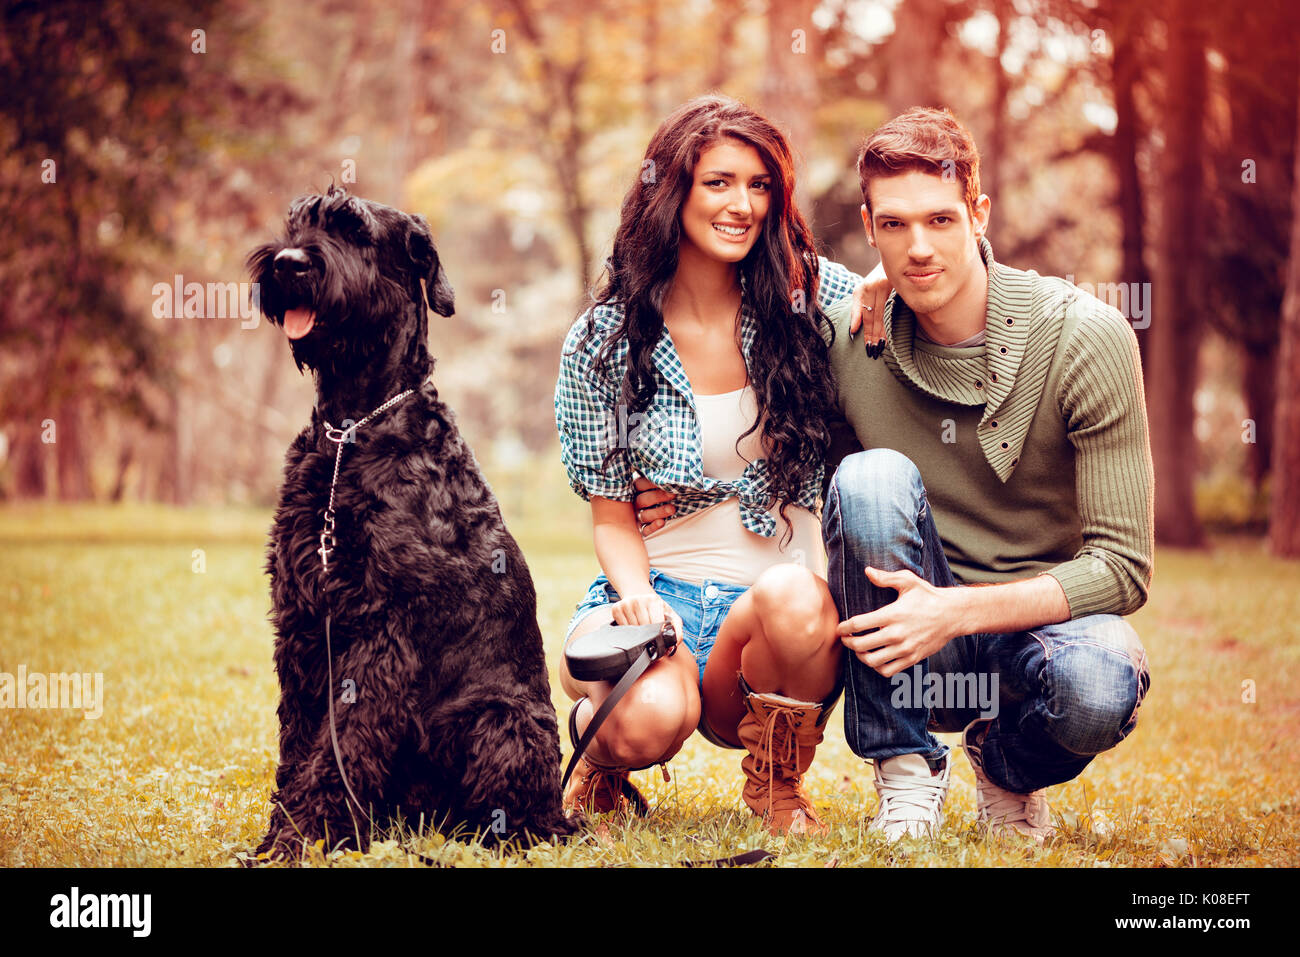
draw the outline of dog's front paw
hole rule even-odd
[[[246,859],[240,862],[245,866],[252,867],[266,863],[296,861],[302,856],[303,840],[292,828],[284,828],[269,831],[257,848],[252,859]]]
[[[541,842],[563,843],[574,836],[585,832],[593,822],[582,810],[575,808],[566,813],[556,813],[543,816],[509,835],[509,839],[522,841],[526,846]]]
[[[560,819],[559,823],[555,824],[552,829],[553,836],[561,840],[582,832],[589,828],[592,822],[580,808],[574,807],[566,811]]]

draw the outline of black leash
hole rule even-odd
[[[408,389],[387,400],[360,421],[345,428],[337,428],[323,420],[327,438],[336,444],[335,462],[327,507],[323,515],[323,525],[318,552],[321,558],[323,576],[329,573],[328,558],[336,546],[335,529],[335,491],[340,472],[343,447],[354,440],[357,431],[376,417],[414,393],[416,389]],[[335,696],[332,663],[331,628],[332,614],[327,612],[325,622],[325,635],[327,655],[327,696],[332,746],[341,779],[351,800],[373,827],[376,821],[357,796],[346,773],[336,731]],[[442,866],[439,862],[408,847],[404,848],[427,864],[434,866]],[[349,812],[353,818],[354,830],[360,847],[361,838],[356,817],[349,806]]]
[[[774,860],[776,855],[764,849],[757,849],[726,858],[701,861],[682,861],[681,866],[689,868],[746,866],[761,863],[768,860]]]
[[[601,727],[620,700],[632,686],[658,657],[653,647],[646,647],[627,670],[597,711],[589,723],[580,740],[575,743],[575,749],[563,775],[561,785],[563,791],[573,771]]]
[[[619,626],[612,623],[571,642],[566,653],[570,674],[578,680],[610,680],[624,668],[614,687],[597,710],[580,737],[576,733],[576,709],[570,716],[570,730],[575,749],[562,776],[561,791],[566,786],[573,772],[601,727],[624,696],[655,660],[673,655],[677,648],[677,636],[671,623],[649,626]],[[777,855],[760,848],[723,858],[677,861],[681,866],[693,868],[747,866],[774,859]],[[641,650],[628,665],[627,656],[638,646]],[[579,652],[574,647],[584,641],[588,646]]]

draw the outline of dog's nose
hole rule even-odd
[[[277,254],[274,259],[274,269],[276,274],[281,276],[290,275],[300,275],[310,269],[310,259],[306,253],[299,249],[284,249]]]

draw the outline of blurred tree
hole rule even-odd
[[[188,444],[189,423],[178,400],[180,378],[172,361],[176,339],[160,335],[155,318],[128,295],[135,277],[176,247],[166,203],[193,188],[192,214],[204,215],[232,197],[212,187],[230,175],[227,151],[258,110],[274,114],[294,101],[280,85],[250,85],[226,57],[249,38],[245,3],[99,2],[52,0],[41,3],[6,2],[0,44],[0,86],[11,94],[0,100],[0,200],[21,227],[0,236],[0,347],[0,421],[11,429],[17,496],[43,495],[50,489],[44,461],[52,443],[58,495],[66,500],[94,494],[91,468],[109,417],[121,417],[134,426],[172,431],[170,498],[185,500],[189,467],[175,458]],[[133,455],[122,449],[115,489]]]
[[[1275,421],[1276,425],[1269,534],[1270,546],[1274,554],[1285,557],[1300,558],[1300,142],[1294,151],[1293,191],[1290,248],[1285,295],[1282,312]],[[1296,101],[1300,110],[1300,96]],[[1300,132],[1300,118],[1296,127]]]
[[[731,74],[731,62],[736,42],[736,31],[741,22],[741,10],[745,0],[714,0],[715,17],[710,18],[716,26],[716,38],[713,43],[713,54],[710,59],[703,83],[703,92],[717,91],[722,88]]]
[[[1170,0],[1167,48],[1164,61],[1164,146],[1162,157],[1159,283],[1149,335],[1147,394],[1156,482],[1155,531],[1158,542],[1194,548],[1205,543],[1194,505],[1194,482],[1197,471],[1197,448],[1193,436],[1198,357],[1203,327],[1204,299],[1197,288],[1203,269],[1203,142],[1206,88],[1206,38],[1203,0]]]
[[[17,227],[0,238],[0,425],[11,442],[0,491],[230,500],[273,495],[283,446],[298,426],[311,394],[286,360],[283,336],[193,320],[159,320],[149,313],[151,283],[173,277],[239,279],[243,252],[274,229],[292,197],[333,177],[357,193],[428,215],[457,292],[457,316],[431,325],[440,376],[468,434],[539,452],[555,440],[549,414],[558,342],[598,270],[649,133],[679,102],[713,88],[751,101],[783,125],[806,164],[799,177],[817,236],[835,257],[865,271],[874,259],[862,238],[854,161],[863,133],[915,103],[943,103],[968,124],[984,151],[986,189],[996,195],[993,238],[1001,261],[1062,275],[1144,284],[1149,262],[1163,269],[1156,302],[1165,300],[1167,271],[1188,272],[1163,213],[1189,194],[1169,184],[1175,121],[1199,129],[1206,268],[1182,301],[1249,349],[1244,395],[1259,438],[1252,475],[1262,475],[1269,441],[1267,381],[1275,360],[1294,117],[1295,60],[1281,0],[1237,8],[1198,1],[1205,91],[1196,123],[1188,118],[1184,81],[1171,70],[1170,31],[1188,7],[1163,0],[901,0],[891,6],[848,0],[607,0],[583,6],[563,0],[282,0],[180,3],[9,2],[0,43],[0,80],[15,93],[0,108],[0,197]],[[1162,496],[1167,475],[1193,477],[1196,318],[1162,312],[1153,325],[1190,338],[1148,376]],[[192,29],[206,29],[208,54],[191,53]],[[1256,183],[1240,181],[1244,158],[1256,160]],[[40,181],[45,158],[56,160],[57,182]],[[55,421],[58,445],[40,441],[45,420]],[[1146,364],[1165,346],[1142,345]]]
[[[883,46],[886,102],[890,115],[896,115],[913,106],[943,106],[948,100],[940,90],[940,71],[935,67],[949,48],[947,42],[949,23],[960,19],[969,13],[969,8],[963,8],[959,14],[944,0],[903,0],[894,8],[895,31]]]
[[[582,175],[589,130],[583,119],[578,98],[588,67],[589,18],[602,12],[598,9],[575,10],[571,5],[543,0],[499,0],[513,14],[531,60],[527,68],[536,76],[535,98],[523,99],[537,147],[552,169],[562,200],[565,227],[576,248],[580,288],[585,291],[591,286],[591,252],[587,236],[589,205]],[[544,31],[543,14],[556,22],[556,29],[550,36]],[[562,35],[568,48],[563,55],[554,34]]]
[[[1220,21],[1212,42],[1222,62],[1222,88],[1215,100],[1221,117],[1210,138],[1214,189],[1210,193],[1207,251],[1210,283],[1208,316],[1212,325],[1243,351],[1242,382],[1247,416],[1254,425],[1247,449],[1248,476],[1258,489],[1268,472],[1272,455],[1277,357],[1282,301],[1285,289],[1296,126],[1294,98],[1300,67],[1296,24],[1290,10],[1279,0],[1266,0],[1241,8],[1219,7],[1214,14]]]
[[[801,208],[807,208],[808,190],[806,183],[807,153],[814,141],[814,121],[818,90],[815,53],[809,47],[818,41],[812,19],[817,0],[769,0],[767,7],[767,48],[761,90],[761,108],[764,114],[786,133],[794,155],[796,180],[795,201]]]
[[[1146,261],[1146,230],[1145,198],[1140,169],[1139,155],[1145,144],[1147,133],[1137,102],[1146,71],[1145,66],[1153,59],[1144,33],[1155,11],[1118,0],[1101,0],[1090,23],[1093,29],[1102,31],[1102,46],[1108,37],[1111,54],[1108,76],[1116,117],[1115,129],[1104,151],[1113,169],[1117,185],[1117,203],[1121,224],[1121,265],[1119,278],[1122,283],[1137,284],[1128,288],[1151,289],[1151,274]],[[1147,329],[1136,328],[1144,371],[1147,367]],[[1144,295],[1149,308],[1151,296]]]
[[[997,39],[990,66],[993,74],[993,92],[989,113],[989,135],[982,149],[981,165],[983,190],[990,198],[994,209],[998,204],[1003,159],[1006,151],[1006,136],[1008,127],[1007,106],[1013,82],[1003,62],[1009,48],[1009,35],[1015,13],[1011,0],[992,0],[992,11],[997,24]]]
[[[904,0],[893,9],[894,30],[873,42],[866,40],[854,26],[854,4],[834,4],[833,18],[822,39],[827,51],[819,78],[822,125],[841,125],[851,116],[861,117],[852,127],[852,149],[844,150],[841,177],[821,189],[814,203],[814,227],[820,240],[834,248],[843,242],[849,263],[865,270],[874,262],[874,255],[855,257],[861,229],[854,163],[862,135],[891,116],[915,105],[939,105],[951,109],[971,130],[982,152],[982,186],[995,200],[992,232],[1000,259],[1049,271],[1080,273],[1087,264],[1080,262],[1075,241],[1082,204],[1060,200],[1079,196],[1074,168],[1082,157],[1109,149],[1109,137],[1075,113],[1088,93],[1088,81],[1096,60],[1061,55],[1061,39],[1085,34],[1090,27],[1068,0],[1038,2],[1023,13],[1007,0],[967,0],[963,2]],[[1053,268],[1060,259],[1069,264],[1066,270]]]

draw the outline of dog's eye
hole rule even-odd
[[[366,217],[354,207],[349,204],[338,207],[330,213],[329,222],[331,227],[350,234],[356,239],[367,241],[371,239],[370,230],[370,225]]]

